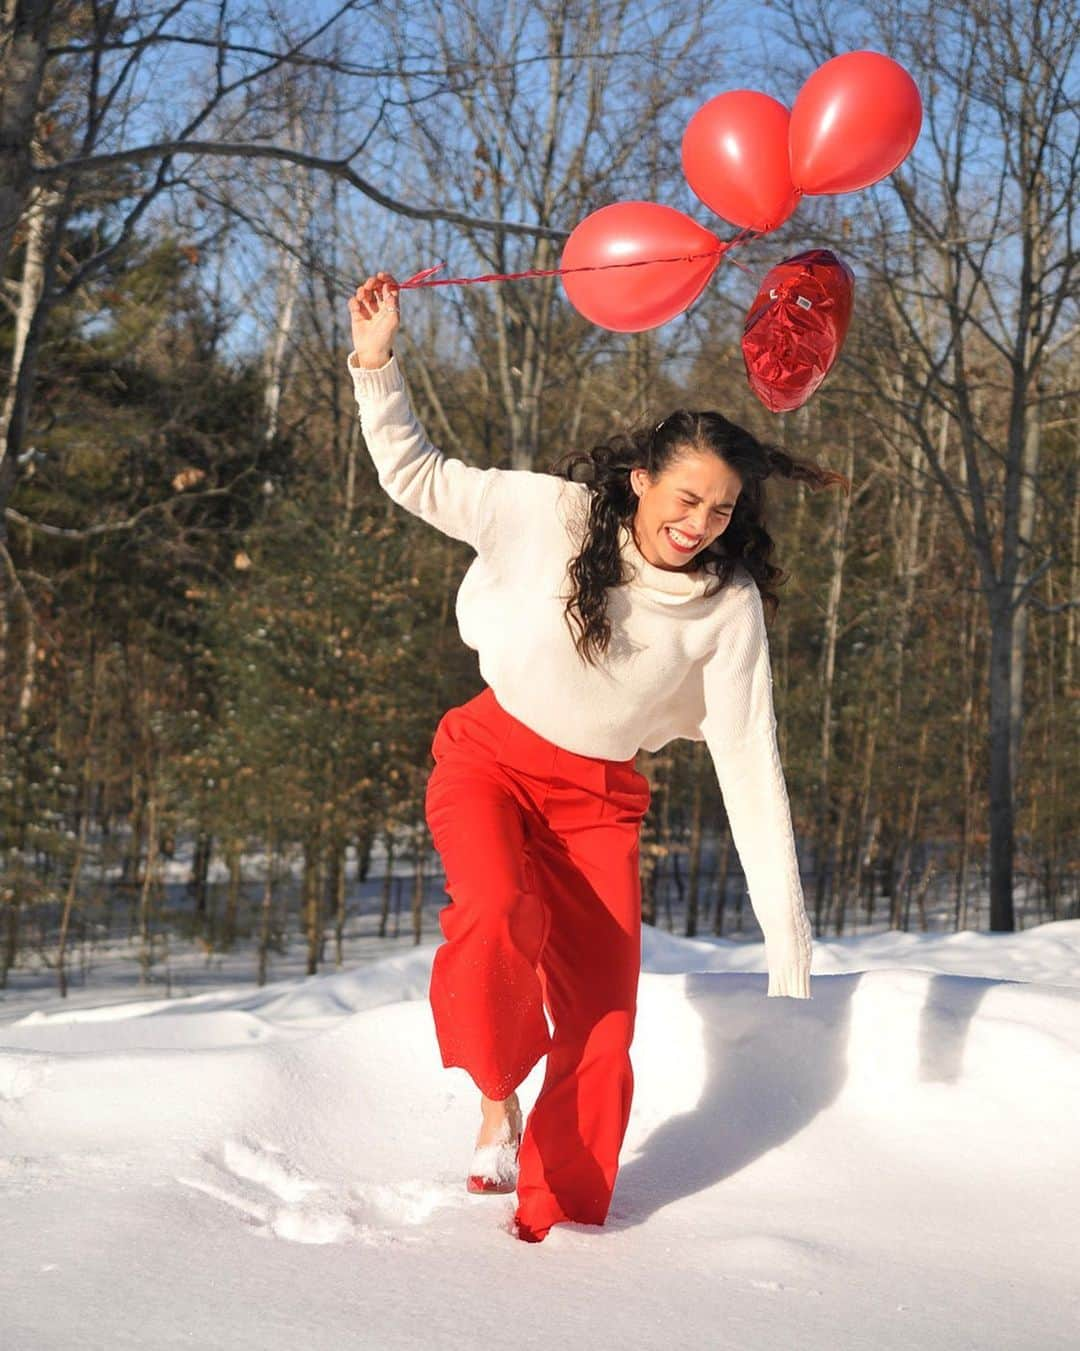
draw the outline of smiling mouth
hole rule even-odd
[[[673,547],[678,551],[682,553],[690,553],[695,551],[700,545],[700,538],[689,544],[681,543],[672,533],[671,528],[665,528],[665,531]]]

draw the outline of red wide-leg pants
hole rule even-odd
[[[546,1075],[521,1141],[516,1219],[520,1233],[541,1239],[560,1220],[603,1224],[609,1208],[631,1105],[633,1076],[629,1054],[634,1028],[641,949],[640,824],[650,805],[649,781],[628,761],[613,761],[574,754],[553,744],[508,714],[489,689],[443,715],[431,747],[435,764],[426,789],[426,818],[444,867],[450,903],[439,912],[445,940],[435,952],[429,994],[443,1065],[464,1067],[485,1095],[497,1101],[509,1095],[546,1054]]]

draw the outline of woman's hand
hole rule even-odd
[[[381,270],[373,277],[369,277],[348,302],[351,322],[353,348],[356,354],[355,363],[372,370],[385,365],[393,352],[393,341],[400,324],[399,302],[400,288],[392,276]]]

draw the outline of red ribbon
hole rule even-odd
[[[445,262],[426,268],[400,284],[399,290],[508,281],[566,275],[571,273],[650,265],[660,263],[691,261],[714,256],[721,257],[759,232],[745,229],[731,241],[723,243],[717,248],[690,255],[583,266],[571,268],[533,269],[511,274],[486,274],[481,276],[432,279],[434,273],[446,266]],[[732,259],[737,265],[749,272],[748,268]]]

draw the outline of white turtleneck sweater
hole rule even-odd
[[[544,738],[576,754],[625,761],[642,749],[654,752],[676,737],[708,743],[756,918],[764,934],[770,996],[810,997],[811,933],[802,892],[786,786],[777,746],[770,659],[760,592],[744,567],[720,593],[705,597],[714,575],[661,569],[643,558],[629,529],[620,527],[621,556],[632,566],[632,580],[607,592],[612,642],[597,668],[580,659],[562,609],[570,590],[566,567],[581,549],[589,504],[588,486],[543,472],[472,467],[435,449],[414,414],[396,355],[375,371],[348,360],[366,443],[382,487],[397,504],[476,551],[457,593],[456,614],[463,642],[478,652],[480,672],[503,708]]]

